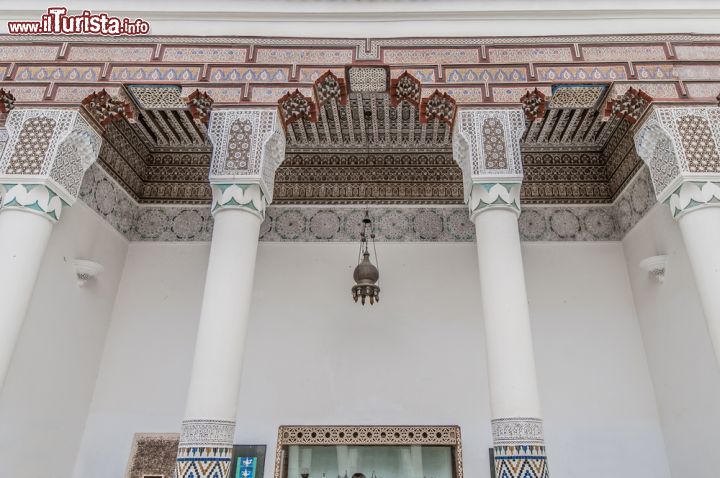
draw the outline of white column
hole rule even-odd
[[[694,209],[683,214],[678,218],[678,222],[691,265],[703,308],[716,359],[720,367],[720,207],[707,207]]]
[[[720,241],[720,138],[720,108],[712,106],[670,107],[653,106],[636,132],[634,139],[637,152],[648,166],[658,201],[667,203],[673,216],[678,222],[697,285],[717,363],[720,367]]]
[[[177,459],[177,478],[227,478],[231,463],[234,434],[246,333],[252,294],[254,273],[260,226],[263,220],[264,198],[258,185],[212,185],[214,196],[214,226],[201,312],[196,341],[191,378]],[[252,208],[252,198],[259,205]]]
[[[77,111],[60,109],[50,110],[22,108],[10,111],[2,136],[5,143],[0,158],[0,389],[2,389],[12,356],[31,298],[42,260],[55,222],[59,221],[63,207],[71,205],[76,199],[85,170],[96,160],[102,139]]]
[[[470,201],[471,217],[475,225],[480,279],[480,293],[485,331],[495,464],[497,477],[518,478],[529,476],[544,478],[548,475],[539,396],[537,383],[531,329],[518,225],[520,188],[520,183],[475,183]]]
[[[547,478],[548,474],[530,323],[518,225],[522,176],[520,142],[525,126],[523,112],[515,109],[466,109],[458,112],[453,139],[453,155],[463,172],[465,195],[471,218],[475,225],[480,279],[480,298],[485,331],[496,477],[501,478]]]
[[[2,388],[12,355],[30,300],[47,244],[54,225],[48,218],[34,212],[17,209],[0,209],[0,273],[3,279],[0,289],[0,348],[0,389]]]
[[[490,389],[490,401],[493,419],[503,419],[515,417],[540,418],[540,411],[532,339],[517,219],[516,213],[508,209],[494,208],[474,216],[480,276],[480,292],[485,329]]]
[[[211,113],[208,134],[213,144],[213,155],[210,170],[210,181],[213,197],[211,209],[215,221],[190,381],[176,464],[176,478],[227,478],[231,462],[241,375],[260,227],[263,220],[266,206],[272,200],[272,189],[275,170],[284,158],[284,139],[275,109],[216,110]]]
[[[196,342],[192,373],[185,415],[196,417],[204,416],[209,419],[234,421],[239,390],[240,376],[253,283],[254,270],[261,218],[242,210],[228,209],[216,214],[200,319]]]

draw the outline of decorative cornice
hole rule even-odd
[[[423,99],[420,105],[420,123],[427,123],[434,120],[438,120],[447,123],[451,129],[455,121],[457,106],[455,99],[446,93],[442,93],[437,89],[427,98]]]
[[[130,241],[210,241],[214,222],[208,206],[168,206],[138,205],[100,166],[94,165],[87,173],[79,197]],[[644,214],[645,208],[637,205],[635,187],[627,199],[620,199],[619,206],[627,205],[628,213],[622,215],[624,227],[620,228],[615,222],[615,205],[586,206],[525,206],[519,220],[521,238],[526,241],[601,241],[622,239],[621,231],[629,229]],[[371,207],[378,241],[423,242],[471,242],[475,240],[474,226],[470,220],[467,207],[387,207]],[[260,241],[288,241],[301,242],[324,241],[354,241],[358,239],[359,225],[366,209],[357,207],[308,207],[270,206],[266,211],[265,219],[261,227]],[[630,185],[648,185],[639,180]]]
[[[87,172],[79,198],[130,241],[211,241],[214,220],[209,205],[183,206],[138,205],[99,165],[93,165]],[[520,238],[524,241],[617,241],[656,204],[646,167],[642,168],[618,198],[615,204],[586,206],[566,205],[524,206],[519,219]],[[466,206],[414,207],[410,206],[370,207],[378,241],[403,242],[474,242],[475,232]],[[365,207],[330,206],[314,207],[268,206],[260,233],[260,241],[318,242],[350,242],[359,239],[359,224],[365,212]]]
[[[0,114],[6,114],[10,112],[13,108],[16,100],[14,96],[8,91],[0,87]]]
[[[627,183],[612,206],[618,230],[619,237],[622,238],[652,209],[657,202],[648,168],[643,165],[632,178]]]
[[[306,119],[311,122],[317,122],[317,112],[316,107],[312,99],[305,96],[297,89],[293,92],[288,92],[278,100],[279,110],[283,127],[287,128],[290,123]]]
[[[604,114],[606,118],[612,115],[624,119],[632,125],[637,122],[649,106],[653,99],[652,97],[641,90],[630,87],[625,94],[609,101]]]
[[[670,195],[666,201],[669,205],[673,217],[677,219],[683,215],[700,208],[720,206],[720,175],[712,180],[695,181],[691,180],[684,180],[677,189]]]
[[[53,222],[57,222],[60,218],[62,212],[63,206],[67,205],[58,194],[54,192],[52,188],[45,184],[21,183],[17,184],[9,183],[0,184],[0,194],[2,194],[2,201],[0,209],[14,209],[21,210],[41,215]]]
[[[134,116],[134,110],[132,104],[119,98],[113,98],[104,88],[99,92],[94,92],[80,102],[93,119],[103,128],[111,123],[122,119],[133,120]]]
[[[391,98],[391,105],[397,107],[401,102],[406,101],[407,103],[416,107],[420,106],[422,90],[421,82],[406,70],[397,78],[391,80],[390,96]]]
[[[208,125],[210,117],[210,112],[214,101],[207,92],[202,92],[198,89],[197,89],[187,97],[187,103],[190,112],[192,116],[196,121],[205,125]]]
[[[516,182],[500,183],[496,182],[480,183],[473,183],[472,190],[468,204],[470,211],[470,217],[473,221],[477,215],[487,210],[500,208],[505,209],[510,209],[519,216],[520,214],[520,200],[521,182]]]
[[[213,215],[225,210],[234,209],[238,209],[247,211],[263,219],[267,205],[266,200],[259,184],[240,184],[232,183],[228,184],[220,183],[211,183],[212,194],[213,196],[211,211]]]
[[[355,48],[358,60],[380,60],[379,54],[382,48],[404,46],[411,42],[419,47],[455,47],[471,45],[480,45],[491,46],[500,44],[521,45],[535,47],[539,44],[622,44],[638,42],[720,42],[720,35],[700,33],[600,34],[500,36],[477,36],[467,35],[459,36],[456,31],[454,36],[416,37],[403,37],[393,38],[364,36],[351,38],[322,38],[281,35],[244,36],[222,35],[215,36],[199,35],[150,35],[142,37],[143,41],[149,43],[164,43],[178,45],[248,45],[282,47],[306,46],[311,47],[330,46]],[[138,44],[138,36],[64,35],[18,35],[0,34],[0,39],[6,43],[54,42],[130,43]],[[691,15],[702,16],[704,12],[697,10],[691,12],[683,9],[666,15],[662,18],[677,18],[679,11],[683,11]],[[30,18],[47,12],[41,10],[20,12],[18,18]],[[531,14],[535,20],[539,13],[538,9],[533,9]],[[197,20],[201,17],[194,12],[191,19]],[[248,12],[241,12],[237,16],[246,16]],[[126,13],[130,15],[137,15],[136,11]],[[720,9],[711,11],[720,15]],[[225,13],[213,13],[220,16]]]
[[[340,105],[346,105],[348,101],[347,90],[344,78],[338,78],[330,69],[323,74],[314,82],[313,89],[316,102],[318,107],[321,107],[328,102],[335,99]]]
[[[532,121],[543,118],[546,110],[546,103],[547,103],[545,94],[535,88],[532,92],[528,91],[522,96],[520,100],[523,106],[523,111],[527,120]]]

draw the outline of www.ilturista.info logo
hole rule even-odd
[[[88,10],[83,11],[81,15],[68,15],[66,7],[52,7],[47,9],[47,14],[43,15],[40,21],[8,21],[8,33],[13,34],[93,34],[118,36],[123,35],[138,35],[147,34],[150,29],[149,23],[141,19],[134,19],[113,17],[105,13],[99,13],[95,14]]]

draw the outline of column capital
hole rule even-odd
[[[34,184],[32,183],[9,183],[7,184],[0,184],[0,195],[3,199],[0,203],[0,209],[20,209],[39,214],[54,222],[58,221],[62,212],[63,206],[69,205],[49,186],[41,183]]]
[[[222,201],[216,202],[216,191],[222,190],[224,194],[229,192],[236,196],[242,191],[241,197],[245,198],[247,192],[253,190],[249,185],[257,185],[259,193],[268,204],[272,199],[275,172],[284,159],[285,147],[285,138],[277,110],[266,108],[242,108],[234,109],[213,110],[210,115],[208,134],[213,145],[212,159],[210,170],[210,181],[213,186],[213,211],[218,205],[223,205]],[[261,209],[257,201],[253,199],[252,204],[259,210],[264,211],[264,205]],[[233,188],[224,187],[230,185],[237,186]],[[258,196],[252,191],[253,198]]]
[[[501,109],[476,108],[472,109],[461,109],[458,113],[454,128],[453,141],[453,157],[462,169],[467,201],[473,182],[522,181],[523,175],[520,142],[525,129],[524,114],[521,108]]]
[[[211,182],[212,200],[211,213],[214,215],[221,211],[233,209],[240,210],[244,210],[258,216],[262,220],[264,218],[267,202],[265,194],[259,184],[255,183],[248,184],[229,182]]]
[[[524,113],[521,108],[492,109],[486,108],[460,109],[455,124],[453,138],[453,156],[463,172],[465,199],[469,206],[471,218],[481,212],[494,207],[510,208],[520,214],[520,189],[523,177],[520,141],[525,129]]]
[[[101,137],[77,110],[58,109],[14,108],[8,115],[5,134],[0,134],[0,142],[4,141],[4,146],[0,145],[0,179],[2,199],[2,207],[25,208],[34,212],[41,212],[54,221],[59,219],[63,205],[72,205],[77,197],[85,171],[97,158],[102,142]]]
[[[668,203],[675,218],[697,208],[720,205],[720,109],[716,106],[694,106],[686,107],[654,105],[636,132],[634,138],[636,149],[639,155],[648,166],[658,201]]]
[[[521,211],[520,206],[521,181],[509,182],[504,181],[502,182],[473,182],[470,196],[468,202],[470,213],[470,217],[473,222],[477,215],[487,210],[500,208],[511,210],[519,217]]]

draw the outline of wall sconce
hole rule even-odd
[[[660,283],[664,282],[666,272],[667,260],[667,255],[658,255],[656,256],[649,257],[641,261],[639,265],[641,269],[647,272],[650,277]]]
[[[76,259],[73,264],[77,279],[77,285],[82,288],[89,280],[96,277],[103,272],[104,268],[100,263],[87,260]]]

